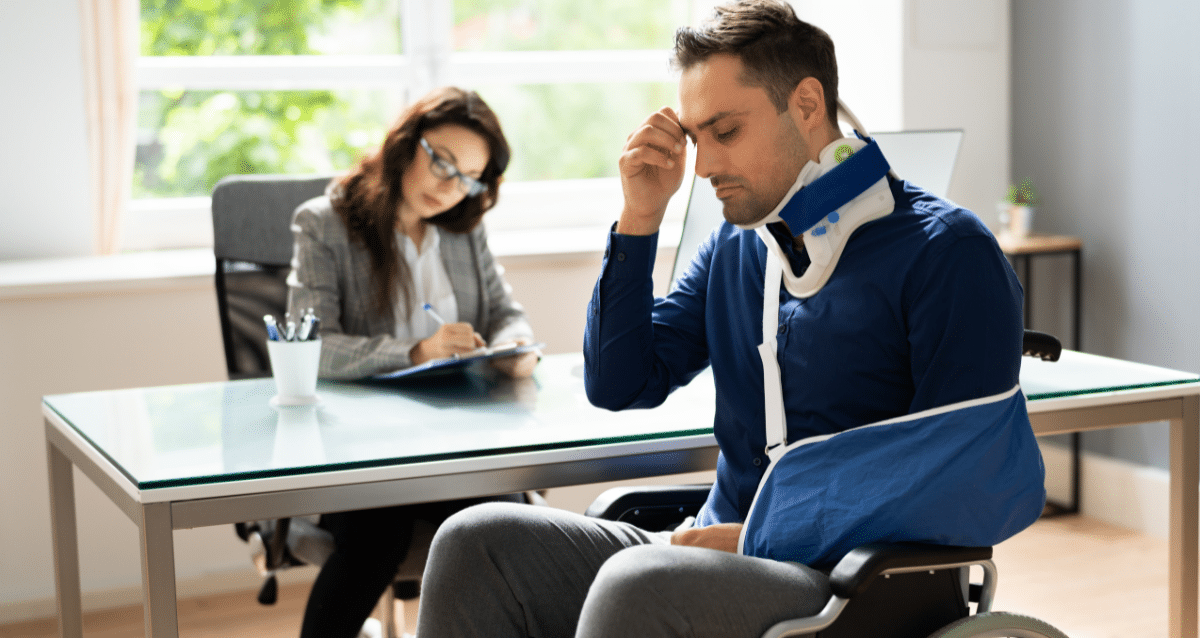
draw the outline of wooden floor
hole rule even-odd
[[[995,561],[999,570],[999,586],[995,609],[1025,613],[1050,622],[1072,638],[1167,638],[1167,587],[1166,542],[1081,517],[1065,516],[1043,520],[996,548]],[[296,637],[307,591],[306,584],[280,588],[279,602],[272,608],[257,605],[253,591],[182,600],[179,604],[180,635],[187,638],[291,638]],[[89,638],[131,638],[142,635],[142,612],[139,606],[85,614],[84,631]],[[0,638],[49,638],[55,635],[56,621],[50,619],[0,627]]]

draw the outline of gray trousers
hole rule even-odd
[[[417,635],[421,638],[683,637],[756,637],[781,620],[812,615],[820,611],[830,596],[827,576],[806,566],[737,555],[710,549],[671,546],[666,538],[625,523],[598,520],[552,508],[490,502],[461,511],[440,526],[432,545],[423,581]]]

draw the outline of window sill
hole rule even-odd
[[[12,300],[188,289],[211,286],[215,265],[211,248],[195,248],[125,253],[112,256],[93,256],[0,262],[0,300]],[[606,245],[608,230],[608,226],[496,232],[490,235],[489,244],[495,256],[502,260],[535,261],[593,257],[602,253]],[[677,246],[681,228],[679,223],[666,223],[660,236],[659,249]]]

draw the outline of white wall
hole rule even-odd
[[[0,186],[5,194],[0,199],[0,259],[89,254],[93,251],[93,235],[86,139],[78,6],[77,0],[42,0],[28,2],[0,1],[0,87],[4,87],[0,107]]]
[[[995,204],[1004,196],[1008,181],[1010,147],[1009,26],[1009,3],[1005,0],[905,0],[903,66],[903,108],[905,129],[963,128],[964,136],[948,197],[973,211],[994,229],[998,227]]]

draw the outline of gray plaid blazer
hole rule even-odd
[[[374,311],[370,259],[367,248],[351,241],[340,217],[334,211],[327,195],[300,204],[293,218],[294,250],[289,285],[288,309],[295,318],[310,306],[320,319],[321,349],[319,373],[323,379],[355,379],[411,366],[410,352],[417,342],[396,340],[394,312],[380,314]],[[440,229],[440,253],[457,300],[459,320],[468,322],[491,344],[533,335],[523,310],[511,297],[511,290],[488,247],[484,229],[482,223],[472,232],[460,234]]]

